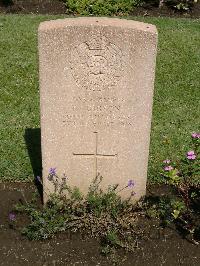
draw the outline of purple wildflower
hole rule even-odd
[[[188,151],[187,154],[187,159],[192,160],[196,159],[196,156],[194,151]]]
[[[164,169],[166,171],[170,171],[174,169],[172,166],[168,165],[169,166],[165,166]]]
[[[200,133],[197,133],[195,132],[191,134],[192,138],[195,139],[199,139],[200,137]]]
[[[56,175],[56,168],[50,168],[49,172],[48,177],[47,177],[49,181],[52,181],[54,176]]]
[[[135,184],[133,180],[129,180],[128,183],[128,187],[134,187]]]
[[[36,176],[36,181],[37,181],[41,184],[42,184],[42,180],[41,180],[40,176]]]
[[[16,219],[16,215],[13,213],[9,213],[9,220],[11,221],[15,221]]]
[[[192,138],[196,138],[198,134],[196,133],[192,133],[191,137],[192,135]]]
[[[186,157],[190,160],[195,160],[196,159],[196,155],[190,155],[192,156],[188,156]]]
[[[167,159],[163,161],[163,163],[168,164],[171,162],[169,159]]]
[[[195,154],[194,151],[188,151],[187,154],[189,156],[191,156]]]
[[[50,168],[49,173],[49,175],[56,175],[56,168]]]

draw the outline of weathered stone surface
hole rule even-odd
[[[121,188],[126,187],[129,179],[135,181],[136,200],[145,194],[150,133],[156,51],[157,33],[155,26],[139,22],[128,20],[101,18],[76,18],[45,22],[41,23],[39,29],[39,50],[40,72],[42,152],[45,199],[52,190],[52,184],[46,179],[50,167],[56,167],[59,175],[66,174],[70,185],[79,187],[85,193],[98,172],[103,176],[102,189],[111,184],[119,184]],[[132,189],[126,188],[120,192],[122,196],[129,196]]]

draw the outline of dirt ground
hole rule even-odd
[[[0,0],[0,13],[8,13],[31,14],[66,14],[66,7],[63,1],[59,0],[14,0],[9,4],[4,4],[10,2],[7,0]],[[167,6],[163,6],[160,10],[158,7],[158,1],[152,0],[146,0],[142,7],[137,7],[132,14],[134,16],[146,16],[161,17],[166,16],[171,17],[200,18],[200,2],[196,3],[193,8],[192,8],[186,12],[180,12],[176,11],[173,7]]]
[[[30,200],[32,196],[32,192],[37,188],[31,183],[13,183],[11,184],[0,184],[0,265],[4,266],[9,265],[31,265],[49,266],[66,265],[113,265],[113,263],[100,254],[100,248],[98,239],[87,239],[79,234],[63,233],[50,240],[40,241],[30,241],[21,235],[21,228],[28,222],[27,218],[20,215],[16,215],[16,225],[13,227],[10,223],[8,217],[13,208],[16,203]],[[118,261],[122,265],[130,265],[134,266],[151,265],[151,266],[158,265],[186,265],[195,266],[200,265],[200,245],[195,245],[183,238],[173,229],[161,229],[157,222],[146,219],[141,219],[141,227],[145,230],[145,234],[138,239],[138,248],[132,253],[120,253],[121,257]],[[125,261],[122,260],[126,257]]]

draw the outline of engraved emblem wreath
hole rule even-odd
[[[120,48],[116,45],[108,41],[108,39],[100,34],[91,37],[90,39],[83,42],[79,44],[72,50],[71,55],[70,65],[71,71],[77,85],[84,88],[88,90],[98,91],[105,90],[105,88],[111,88],[115,86],[119,81],[121,77],[122,73],[122,52]]]

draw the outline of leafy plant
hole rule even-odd
[[[182,2],[178,3],[178,4],[174,6],[174,8],[180,11],[188,11],[189,10],[189,6],[188,3],[185,3]]]
[[[54,193],[50,195],[49,200],[43,208],[39,209],[34,202],[15,205],[15,212],[25,213],[29,216],[30,222],[21,232],[31,240],[36,240],[45,239],[53,237],[56,233],[69,231],[74,232],[78,231],[87,235],[95,237],[100,237],[102,244],[102,252],[107,255],[108,254],[113,253],[116,248],[124,248],[130,250],[134,249],[137,234],[140,234],[140,231],[136,230],[137,222],[137,214],[136,207],[129,201],[135,194],[133,190],[134,188],[134,184],[133,180],[129,180],[125,188],[119,189],[118,185],[110,186],[104,192],[99,188],[102,181],[102,176],[98,175],[90,186],[88,194],[84,197],[78,188],[72,188],[67,185],[67,177],[63,176],[61,179],[57,176],[55,168],[51,168],[47,179],[54,184]],[[128,189],[130,192],[130,198],[126,200],[122,200],[118,193],[124,189]],[[42,183],[41,177],[37,177],[37,181]]]
[[[113,15],[123,15],[128,14],[133,10],[135,6],[139,5],[141,2],[141,0],[106,0],[108,1],[100,0],[66,0],[66,5],[68,13],[71,13],[81,15],[97,15],[95,16],[102,15],[110,16]]]
[[[166,4],[171,7],[178,11],[180,11],[184,12],[189,10],[196,4],[198,0],[166,0]]]
[[[193,237],[200,238],[199,230],[200,224],[200,158],[199,156],[200,152],[200,133],[193,133],[192,138],[191,149],[188,151],[183,159],[176,163],[171,162],[169,159],[163,161],[163,167],[162,176],[165,183],[173,188],[175,195],[159,197],[158,204],[151,205],[151,207],[147,212],[148,216],[153,216],[160,217],[165,223],[169,223],[174,222],[179,229],[184,230],[187,234],[191,235],[194,242],[197,243]]]

